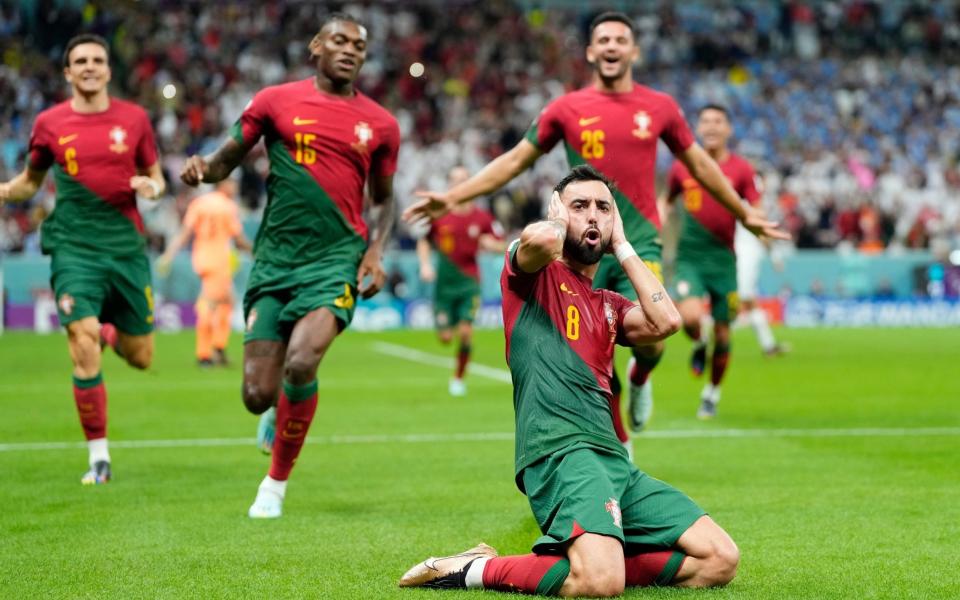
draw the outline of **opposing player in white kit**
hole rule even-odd
[[[745,317],[754,330],[764,355],[771,356],[784,354],[788,349],[776,341],[770,326],[765,311],[757,305],[758,285],[761,262],[767,250],[765,244],[738,223],[735,238],[735,250],[737,258],[737,285],[740,302],[741,319]]]

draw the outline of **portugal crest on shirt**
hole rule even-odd
[[[358,140],[350,145],[359,153],[364,154],[368,154],[368,143],[373,139],[373,131],[369,124],[363,121],[360,121],[355,125],[354,132]]]
[[[125,143],[127,136],[127,132],[121,126],[114,126],[109,133],[109,139],[113,142],[109,147],[110,150],[119,154],[125,153],[129,148]]]
[[[632,131],[633,135],[641,139],[646,139],[651,136],[650,127],[652,123],[652,120],[648,113],[644,111],[638,111],[634,116],[634,123],[636,128]]]

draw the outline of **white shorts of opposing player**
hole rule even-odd
[[[756,301],[759,294],[759,284],[760,266],[766,252],[765,247],[759,239],[738,223],[735,236],[735,248],[737,264],[737,280],[738,294],[741,301]],[[754,330],[760,345],[764,352],[769,353],[775,351],[777,347],[777,343],[770,328],[766,314],[761,308],[754,306],[746,318]]]

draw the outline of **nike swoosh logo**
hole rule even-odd
[[[73,134],[71,135],[58,137],[58,141],[59,145],[63,145],[67,144],[77,138],[79,134]]]
[[[600,116],[594,116],[596,117],[584,118],[580,118],[578,122],[579,126],[584,127],[600,121],[602,117]]]
[[[312,119],[302,119],[296,116],[293,120],[293,124],[296,126],[306,125],[310,124],[314,124],[318,122],[318,120]]]

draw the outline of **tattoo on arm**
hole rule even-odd
[[[655,292],[651,297],[653,303],[659,302],[663,300],[665,296],[664,292]]]

